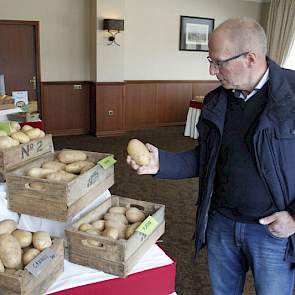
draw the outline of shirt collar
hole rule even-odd
[[[253,90],[245,97],[240,90],[232,90],[234,94],[235,97],[243,99],[245,102],[251,98],[253,96],[265,85],[269,78],[269,68],[267,68],[266,72],[264,74]]]

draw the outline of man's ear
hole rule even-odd
[[[254,52],[249,52],[247,56],[247,58],[248,66],[251,67],[255,64],[257,56],[256,55]]]

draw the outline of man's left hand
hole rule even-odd
[[[267,225],[271,233],[276,236],[280,237],[284,237],[286,238],[295,233],[295,217],[292,215],[287,211],[280,211],[266,217],[260,219],[259,222],[260,224]]]

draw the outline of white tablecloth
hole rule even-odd
[[[196,139],[199,137],[199,133],[196,126],[198,122],[201,113],[201,109],[194,108],[190,106],[187,115],[186,123],[185,127],[184,136],[188,136],[192,138]]]

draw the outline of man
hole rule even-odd
[[[199,144],[194,151],[179,153],[171,153],[159,150],[147,143],[152,158],[148,166],[138,166],[128,155],[127,163],[140,174],[154,174],[159,178],[170,178],[174,179],[199,176],[200,182],[195,238],[196,253],[206,242],[208,250],[209,271],[214,295],[242,294],[247,270],[251,268],[254,278],[256,293],[260,295],[292,295],[294,280],[295,245],[294,235],[295,231],[295,72],[283,69],[266,56],[266,37],[263,29],[255,20],[248,18],[228,19],[213,31],[209,39],[209,73],[215,75],[222,85],[205,96],[201,117],[198,124]]]

